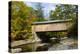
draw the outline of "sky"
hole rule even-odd
[[[56,5],[57,4],[49,3],[41,3],[43,8],[44,16],[45,18],[49,18],[49,14],[52,9],[54,12]],[[35,10],[36,8],[35,4],[38,2],[25,2],[28,6],[33,7]]]

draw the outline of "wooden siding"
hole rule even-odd
[[[66,30],[73,24],[69,22],[64,22],[62,23],[57,23],[49,24],[45,24],[33,25],[34,28],[33,28],[35,32],[39,32],[46,31],[59,31]]]

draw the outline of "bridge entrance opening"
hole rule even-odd
[[[37,36],[40,38],[43,43],[46,42],[47,43],[52,41],[56,39],[59,40],[62,38],[67,37],[66,34],[68,32],[60,31],[55,31],[57,32],[50,31],[52,32],[48,31],[50,32],[36,32]]]
[[[49,42],[49,38],[50,38],[47,34],[46,36],[46,32],[38,32],[36,33],[39,38],[40,38],[42,42]]]

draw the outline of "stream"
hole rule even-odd
[[[36,51],[34,52],[39,51],[49,51],[62,50],[67,50],[74,49],[78,49],[78,41],[74,39],[70,38],[67,38],[67,39],[60,40],[60,41],[56,43],[52,42],[54,43],[49,42],[47,43],[40,42],[28,44],[23,44],[25,45],[18,46],[13,49],[16,49],[12,51],[15,52],[32,52]]]
[[[66,50],[73,49],[77,49],[78,48],[77,44],[77,40],[72,39],[68,38],[69,39],[61,40],[60,43],[53,44],[49,49],[48,47],[48,51],[59,50]]]

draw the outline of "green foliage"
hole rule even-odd
[[[44,17],[43,10],[42,11],[43,8],[41,3],[37,3],[35,6],[36,8],[35,12],[34,10],[36,17],[36,21],[39,21],[37,22],[42,21],[46,21]]]
[[[74,38],[74,39],[78,39],[78,19],[73,20],[74,23],[73,24],[69,29],[68,32],[68,36]]]
[[[35,10],[37,18],[43,18],[44,17],[43,14],[43,9],[42,11],[43,8],[41,3],[37,3],[36,6],[37,10]]]
[[[50,14],[50,19],[53,20],[59,20],[72,19],[72,21],[73,25],[69,28],[68,33],[67,35],[70,36],[74,37],[73,36],[77,38],[78,37],[77,33],[78,33],[77,29],[78,31],[77,27],[78,27],[77,19],[78,21],[77,17],[78,19],[78,6],[76,5],[70,5],[64,4],[66,5],[56,5],[55,11],[51,11]],[[63,33],[58,33],[57,36],[65,36],[61,34]]]
[[[27,39],[32,36],[31,33],[32,35],[31,30],[31,25],[32,23],[35,19],[35,15],[32,13],[34,13],[34,9],[32,8],[27,6],[24,2],[19,2],[21,1],[17,2],[19,1],[12,1],[11,6],[11,37],[15,37],[17,39],[22,39],[20,38],[24,39],[24,36],[26,36],[26,40]],[[22,34],[24,33],[28,33],[26,35]]]
[[[36,21],[40,22],[44,21],[48,21],[46,19],[42,18],[36,18]]]
[[[56,5],[55,11],[51,11],[50,14],[50,16],[51,20],[55,20],[68,19],[72,19],[77,18],[76,14],[77,16],[77,10],[78,12],[77,8],[78,9],[76,5],[70,5],[64,4],[66,5]]]
[[[65,37],[67,34],[67,32],[46,32],[46,35],[50,37],[50,38],[53,37],[58,37],[56,38],[61,37]]]

